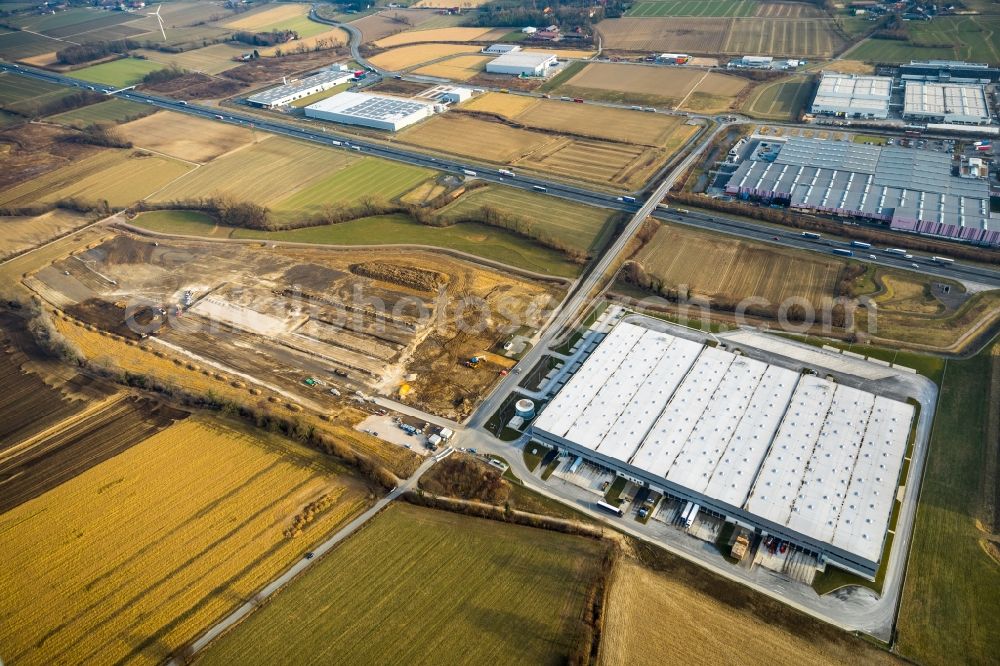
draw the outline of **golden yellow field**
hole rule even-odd
[[[136,146],[186,160],[201,163],[206,162],[252,141],[252,135],[249,129],[170,111],[160,111],[152,115],[118,126],[117,132]]]
[[[126,149],[107,149],[4,191],[0,195],[0,205],[18,206],[55,201],[75,197],[92,202],[104,199],[112,206],[119,207],[127,206],[154,193],[168,183],[189,171],[193,166],[174,159]]]
[[[0,549],[5,555],[0,573],[0,617],[0,652],[13,664],[79,663],[160,663],[302,556],[314,544],[368,505],[363,486],[341,472],[327,457],[282,438],[206,417],[190,417],[0,517]],[[293,538],[287,531],[306,505],[325,497],[333,502]]]
[[[543,146],[565,141],[538,133],[481,120],[459,114],[442,114],[407,129],[397,135],[397,141],[433,149],[438,149],[447,145],[449,152],[499,163],[511,163]]]
[[[36,246],[62,234],[86,224],[90,218],[74,211],[57,209],[39,216],[0,217],[0,258]]]
[[[297,191],[351,163],[355,159],[344,152],[331,151],[321,146],[268,135],[258,135],[258,142],[214,160],[185,177],[175,181],[151,198],[156,201],[186,200],[223,193],[267,205],[286,198]]]
[[[514,118],[519,122],[534,127],[577,134],[614,141],[661,147],[667,145],[673,134],[686,122],[684,118],[625,109],[579,104],[562,101],[543,100]]]
[[[369,58],[372,64],[380,68],[396,71],[407,69],[429,61],[453,55],[479,52],[479,47],[457,44],[419,44],[396,48],[374,55]]]
[[[450,8],[454,7],[467,8],[477,7],[491,0],[421,0],[412,6],[426,8]]]
[[[452,27],[423,30],[411,30],[386,37],[374,42],[377,47],[384,48],[418,43],[433,42],[491,41],[510,33],[509,29],[503,28],[499,29],[484,27]]]
[[[462,105],[461,109],[494,113],[510,119],[514,118],[523,112],[539,103],[538,99],[526,96],[492,92],[487,92],[473,98]]]
[[[607,602],[598,664],[613,666],[643,663],[685,664],[693,666],[718,666],[722,664],[743,664],[757,655],[779,664],[897,664],[892,656],[845,633],[842,641],[797,633],[759,619],[751,612],[719,601],[689,586],[675,576],[653,572],[625,558],[615,566]]]
[[[521,51],[532,53],[553,53],[561,59],[588,59],[594,56],[597,52],[592,50],[572,49],[555,49],[533,48],[525,48]]]
[[[491,60],[492,56],[470,55],[451,57],[441,62],[429,64],[416,70],[415,74],[438,77],[461,81],[467,81],[485,69],[485,64]]]
[[[674,226],[661,225],[651,240],[634,257],[650,275],[660,279],[665,287],[687,286],[694,295],[730,300],[753,296],[763,298],[777,307],[787,298],[802,297],[815,304],[833,296],[844,263],[838,259],[745,243],[741,241]]]
[[[278,3],[262,11],[248,12],[247,16],[225,23],[226,27],[242,30],[256,31],[281,22],[290,22],[299,17],[306,16],[309,10],[309,6],[305,4],[290,4]]]
[[[421,205],[431,200],[447,191],[446,187],[432,180],[428,180],[405,194],[400,198],[403,202],[417,205]]]
[[[543,150],[537,151],[520,163],[524,166],[571,179],[580,178],[617,185],[632,189],[641,185],[650,170],[659,164],[660,151],[644,147],[587,140],[571,140],[557,146],[548,146]]]

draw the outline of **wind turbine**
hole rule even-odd
[[[160,9],[162,8],[162,4],[160,4],[154,13],[147,13],[148,16],[155,16],[157,20],[159,28],[161,32],[163,39],[166,40],[166,38],[163,21],[160,15]]]

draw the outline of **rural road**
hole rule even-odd
[[[308,559],[303,557],[277,578],[272,581],[246,602],[196,639],[185,652],[185,659],[172,658],[167,662],[171,666],[181,666],[186,660],[204,649],[214,640],[244,619],[282,588],[319,561],[324,555],[354,533],[389,504],[404,493],[414,488],[422,475],[436,463],[451,453],[451,449],[447,449],[441,453],[425,460],[413,475],[363,513],[357,517],[312,550],[314,556]]]

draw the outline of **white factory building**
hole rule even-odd
[[[338,68],[317,73],[252,95],[246,99],[249,104],[265,108],[276,108],[290,104],[290,103],[347,82],[353,80],[353,73]]]
[[[435,114],[435,106],[432,102],[413,99],[406,99],[366,93],[343,92],[304,108],[307,117],[346,124],[362,126],[385,130],[396,131]]]
[[[812,114],[863,118],[884,119],[888,116],[892,85],[891,77],[856,75],[824,72],[811,108]]]
[[[501,55],[509,53],[519,52],[522,48],[518,45],[512,44],[504,44],[496,43],[488,46],[482,49],[482,54],[493,55]]]
[[[903,114],[904,118],[929,122],[978,125],[990,123],[990,113],[986,98],[984,86],[980,84],[963,84],[947,82],[928,82],[909,80],[905,81],[904,109]]]
[[[657,491],[699,505],[704,512],[787,541],[829,563],[874,580],[881,558],[914,414],[910,404],[639,325],[622,322],[609,333],[533,423],[530,434],[538,440],[608,468]]]
[[[487,73],[506,74],[520,76],[545,76],[550,68],[557,64],[557,58],[555,54],[543,52],[527,52],[517,51],[504,54],[485,64]]]

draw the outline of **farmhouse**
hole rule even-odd
[[[791,137],[784,143],[771,139],[771,151],[766,158],[756,156],[743,162],[731,176],[726,188],[728,194],[787,205],[798,210],[857,217],[889,223],[893,229],[990,245],[1000,246],[1000,219],[990,213],[990,195],[988,181],[963,179],[953,175],[951,158],[945,153]]]
[[[367,93],[343,92],[304,108],[307,117],[347,124],[396,131],[433,115],[435,111],[433,103],[412,99],[405,99]]]
[[[850,117],[884,119],[888,117],[892,83],[892,78],[877,76],[865,76],[824,72],[812,105],[812,113],[818,115],[830,115]]]
[[[792,543],[822,560],[874,580],[882,553],[914,412],[910,404],[624,321],[610,332],[533,423],[533,437],[616,471],[657,491],[699,505],[701,511]]]
[[[555,66],[557,62],[556,54],[540,52],[511,52],[497,57],[486,65],[487,73],[507,74],[521,76],[545,76],[549,68]]]
[[[902,115],[907,119],[940,123],[977,125],[989,123],[991,118],[984,88],[981,84],[935,83],[909,80],[905,82],[904,110]]]
[[[247,98],[247,102],[252,105],[265,108],[277,108],[316,93],[323,91],[352,80],[353,76],[350,72],[339,70],[328,70],[252,95]]]

